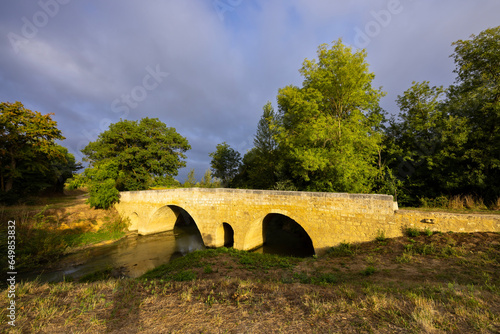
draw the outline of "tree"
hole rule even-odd
[[[108,209],[111,205],[119,200],[120,195],[118,189],[116,189],[116,180],[119,176],[119,163],[115,160],[107,159],[109,160],[103,160],[95,163],[94,168],[86,168],[85,173],[86,179],[88,180],[87,184],[89,188],[89,198],[86,202],[92,207],[102,209]]]
[[[83,167],[80,162],[76,162],[74,155],[68,152],[66,148],[57,144],[56,145],[56,149],[59,150],[61,155],[64,156],[64,160],[56,159],[50,163],[50,171],[45,176],[45,178],[37,177],[37,179],[44,181],[50,186],[47,189],[49,192],[62,194],[64,191],[65,182],[74,176],[76,171],[81,170]]]
[[[239,174],[237,177],[239,186],[257,189],[269,189],[273,188],[277,181],[278,151],[278,144],[276,140],[278,134],[277,123],[278,123],[277,116],[272,106],[271,102],[267,102],[263,109],[263,113],[258,123],[256,135],[254,139],[254,147],[245,154],[243,158],[243,163]]]
[[[27,193],[35,193],[50,187],[60,187],[64,182],[78,167],[72,155],[68,153],[66,149],[54,142],[65,138],[57,127],[57,123],[51,118],[51,114],[43,115],[36,111],[32,111],[24,107],[21,102],[10,103],[6,102],[0,104],[0,192],[21,196]]]
[[[368,71],[368,65],[365,61],[366,54],[364,50],[353,53],[352,49],[343,45],[340,39],[329,48],[325,43],[318,48],[318,61],[305,60],[300,71],[304,78],[303,87],[288,86],[279,90],[278,99],[280,124],[278,139],[278,144],[296,185],[300,189],[320,191],[371,192],[377,172],[378,147],[381,141],[381,132],[378,127],[382,119],[378,102],[383,93],[380,89],[373,89],[371,83],[375,75]]]
[[[211,162],[211,168],[214,176],[220,179],[222,183],[225,187],[229,186],[237,174],[241,165],[241,157],[240,153],[231,148],[226,142],[221,143],[216,146],[216,151],[209,154],[212,159]]]
[[[424,193],[428,196],[437,196],[443,187],[444,178],[441,173],[443,160],[443,147],[442,143],[444,132],[446,116],[443,110],[444,87],[431,87],[429,82],[417,83],[413,82],[411,87],[398,97],[396,101],[400,109],[400,123],[392,119],[387,130],[387,148],[386,153],[392,167],[400,178],[405,181],[404,186],[406,193],[400,195],[411,197],[407,201],[415,203],[418,194]]]
[[[500,26],[488,29],[476,36],[472,35],[469,40],[459,40],[454,43],[455,49],[451,57],[455,60],[456,67],[454,71],[457,75],[455,84],[450,87],[448,97],[447,110],[450,116],[462,120],[465,126],[463,130],[467,137],[464,145],[456,154],[461,177],[459,183],[463,184],[462,191],[470,193],[475,193],[491,200],[495,200],[500,193],[500,52]]]
[[[146,189],[154,182],[155,178],[173,177],[178,174],[178,169],[185,166],[183,159],[187,158],[183,153],[190,149],[187,139],[178,134],[174,128],[170,128],[157,119],[144,118],[139,121],[122,120],[109,126],[108,130],[100,134],[97,140],[88,144],[82,151],[85,156],[84,160],[90,162],[90,168],[98,168],[99,164],[112,161],[117,164],[116,189],[121,190],[141,190]]]
[[[254,145],[261,155],[269,155],[273,153],[277,149],[278,145],[276,141],[276,137],[278,133],[276,126],[277,120],[277,116],[271,103],[269,100],[263,108],[263,113],[258,123],[256,135],[254,139]]]
[[[201,187],[206,188],[216,188],[220,186],[219,182],[218,181],[213,179],[212,174],[210,169],[207,169],[204,175],[201,180],[200,185]]]
[[[183,187],[188,188],[194,187],[198,184],[197,183],[195,176],[195,170],[193,167],[188,174],[187,177],[187,179],[183,185]]]
[[[500,56],[500,27],[484,30],[478,36],[472,35],[470,40],[454,42],[455,50],[451,57],[455,60],[457,77],[455,83],[446,90],[441,87],[431,87],[428,82],[416,83],[396,100],[401,110],[400,122],[393,121],[386,134],[387,156],[395,173],[404,178],[404,187],[407,194],[406,204],[418,204],[418,197],[432,197],[468,194],[479,196],[490,202],[496,200],[500,191]]]

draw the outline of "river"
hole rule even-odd
[[[150,270],[193,251],[205,248],[200,234],[196,226],[188,225],[187,226],[177,227],[172,231],[143,236],[132,234],[113,243],[89,248],[68,255],[61,259],[55,268],[42,272],[38,271],[34,272],[19,273],[19,278],[23,280],[32,280],[38,277],[39,281],[50,282],[56,282],[71,279],[77,280],[85,275],[110,268],[114,268],[114,276],[138,277]],[[277,228],[269,228],[266,235],[267,243],[255,252],[303,257],[315,254],[311,247],[303,247],[303,240],[300,235],[295,234],[283,229],[278,224]]]

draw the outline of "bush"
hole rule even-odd
[[[369,276],[375,273],[376,271],[376,270],[373,266],[369,266],[365,268],[366,269],[361,272],[361,273],[366,276]]]
[[[90,190],[89,194],[89,198],[87,202],[91,207],[104,209],[108,209],[110,206],[119,201],[120,194],[119,193],[115,186],[115,180],[111,179],[107,179],[101,182],[91,181],[89,185]]]
[[[356,251],[356,247],[348,243],[341,243],[340,245],[335,247],[331,247],[327,252],[328,256],[339,257],[344,257],[351,256],[355,255]]]
[[[86,177],[82,174],[76,174],[71,178],[67,179],[66,185],[69,190],[73,190],[84,187],[86,183]]]
[[[427,208],[445,208],[447,207],[449,203],[449,199],[445,196],[440,196],[433,199],[424,197],[420,198],[419,197],[420,204],[422,207]]]
[[[420,235],[420,231],[416,228],[406,228],[405,233],[408,237],[416,237]]]

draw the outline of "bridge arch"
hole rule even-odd
[[[304,228],[304,227],[295,220],[285,215],[278,213],[271,213],[266,215],[263,221],[262,226],[263,239],[265,247],[274,247],[273,253],[284,255],[301,256],[311,256],[315,254],[313,243],[311,237]]]
[[[243,245],[238,245],[238,249],[249,250],[261,247],[266,241],[266,230],[272,222],[273,217],[283,217],[298,227],[298,229],[303,231],[304,238],[311,250],[311,255],[315,254],[312,236],[307,226],[298,219],[295,216],[284,210],[272,210],[269,212],[262,215],[251,223],[245,234]]]
[[[200,226],[196,222],[190,213],[181,207],[174,205],[164,205],[155,211],[151,216],[149,220],[141,220],[138,224],[138,234],[144,235],[158,233],[173,230],[176,225],[188,225],[193,224],[201,233]]]
[[[233,247],[234,245],[234,231],[233,227],[229,224],[225,222],[224,222],[217,228],[216,237],[216,247]]]

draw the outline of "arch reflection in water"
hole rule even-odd
[[[182,256],[188,253],[205,248],[201,234],[196,224],[191,216],[182,208],[175,206],[169,206],[177,214],[177,219],[174,226],[175,244],[175,250],[171,256],[169,261]]]
[[[263,221],[262,230],[264,241],[264,246],[255,251],[261,253],[274,254],[286,256],[305,257],[311,256],[315,254],[313,244],[311,239],[305,230],[294,220],[287,216],[280,214],[268,214]]]

